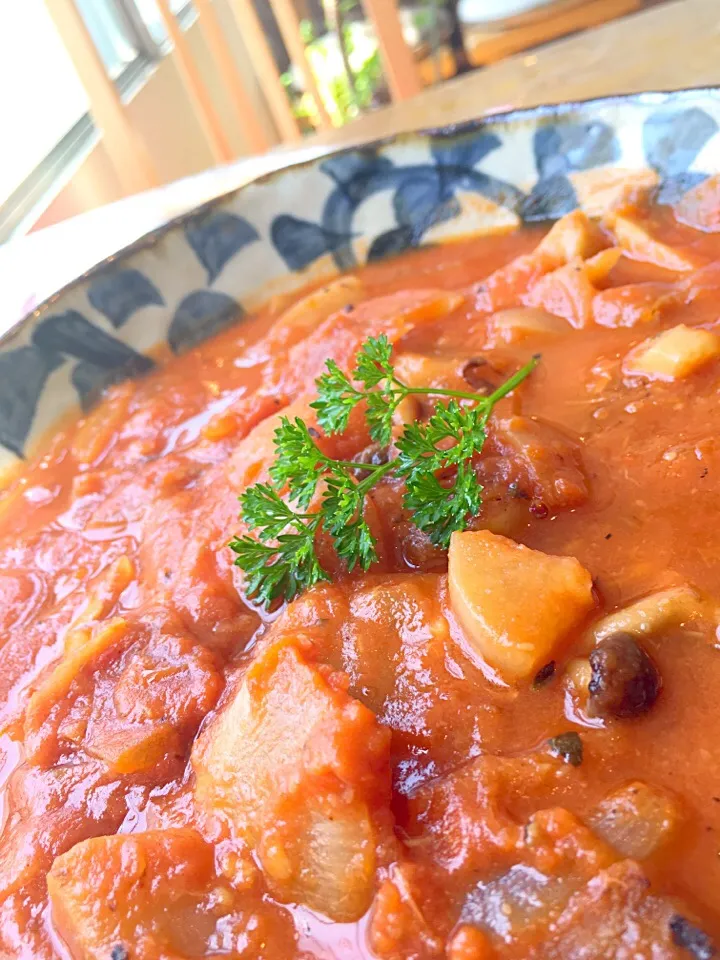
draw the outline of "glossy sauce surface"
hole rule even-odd
[[[589,257],[537,260],[542,229],[468,240],[364,268],[342,307],[313,320],[312,303],[286,318],[295,297],[281,300],[142,380],[114,387],[88,417],[57,432],[0,499],[1,760],[0,956],[31,958],[317,958],[664,957],[706,957],[679,920],[720,943],[720,661],[713,605],[720,599],[720,361],[711,358],[686,375],[666,380],[628,373],[630,349],[677,324],[719,332],[720,238],[678,222],[670,209],[638,206],[622,213],[683,260],[680,270],[656,247],[635,247],[591,278],[594,307],[563,285],[532,294],[542,278],[569,265],[581,273]],[[447,555],[429,544],[402,510],[400,486],[392,481],[374,490],[367,509],[381,560],[370,572],[347,574],[322,544],[334,581],[269,614],[243,599],[243,583],[226,543],[239,528],[237,496],[268,469],[276,418],[289,408],[303,417],[328,356],[347,369],[366,335],[385,332],[395,344],[395,361],[440,385],[488,389],[540,351],[543,361],[529,380],[497,409],[478,469],[486,504],[471,524],[548,554],[575,557],[593,578],[595,609],[555,652],[545,677],[508,682],[478,654],[448,599]],[[591,716],[571,676],[592,645],[590,630],[608,614],[666,589],[691,590],[699,609],[642,633],[642,644],[663,679],[657,702],[639,717]],[[631,857],[602,818],[607,798],[637,782],[663,800],[662,842],[640,857],[635,818]],[[340,851],[321,860],[302,843],[323,822],[351,824],[356,841],[332,835]],[[523,333],[492,318],[515,306],[562,317],[562,324]],[[234,753],[248,713],[237,712],[240,689],[257,712],[249,728],[271,762]],[[578,767],[553,754],[547,740],[570,731],[580,733],[584,753]],[[361,419],[331,445],[336,456],[355,456],[370,443]],[[283,721],[290,760],[267,730]],[[619,228],[604,224],[601,250],[616,244]],[[623,909],[605,898],[623,889]],[[526,253],[519,269],[495,273]]]

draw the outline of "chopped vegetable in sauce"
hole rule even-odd
[[[548,744],[550,751],[553,755],[561,758],[567,763],[575,767],[580,766],[583,760],[583,744],[580,736],[575,730],[571,732],[560,734],[549,739]]]
[[[717,432],[720,385],[720,193],[717,177],[692,186],[674,209],[648,203],[658,175],[577,170],[569,175],[584,206],[555,223],[419,250],[275,297],[255,314],[134,381],[115,386],[82,419],[60,425],[0,493],[0,956],[37,960],[710,960],[720,942],[720,710],[720,439]]]

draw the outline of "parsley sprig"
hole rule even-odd
[[[270,469],[271,483],[255,483],[241,497],[242,519],[255,534],[235,537],[229,545],[236,554],[235,563],[245,571],[247,595],[268,606],[278,598],[289,600],[308,587],[331,578],[320,562],[315,549],[317,536],[323,530],[331,537],[336,552],[350,571],[359,565],[365,571],[377,558],[375,540],[363,514],[366,495],[384,477],[390,475],[405,481],[403,505],[412,515],[413,522],[438,546],[447,547],[452,531],[462,530],[480,510],[482,490],[471,461],[481,452],[486,438],[488,421],[495,405],[528,377],[540,359],[536,356],[488,396],[431,387],[409,387],[397,377],[391,360],[392,346],[384,335],[366,340],[357,355],[355,369],[348,376],[330,359],[325,373],[317,379],[318,397],[310,406],[316,411],[319,425],[328,435],[346,432],[352,411],[362,402],[371,438],[385,447],[392,441],[393,414],[406,397],[416,395],[449,398],[447,402],[438,402],[427,421],[407,424],[395,442],[396,458],[376,465],[330,458],[317,443],[320,435],[299,418],[282,418],[274,436],[276,458]],[[310,509],[322,482],[320,502]]]

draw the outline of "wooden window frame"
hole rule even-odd
[[[31,170],[23,181],[0,205],[0,244],[7,242],[26,227],[35,212],[41,210],[57,191],[69,173],[75,170],[99,141],[99,132],[88,112],[78,120],[40,162]],[[115,85],[122,99],[128,99],[146,82],[153,68],[169,51],[171,43],[157,44],[146,26],[133,0],[102,0],[116,12],[138,54],[125,68],[115,80]],[[176,15],[181,29],[186,30],[197,20],[197,13],[189,0]]]

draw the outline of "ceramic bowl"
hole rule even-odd
[[[151,371],[159,345],[179,354],[243,317],[269,295],[292,290],[311,281],[422,246],[441,243],[463,235],[554,219],[597,198],[597,182],[611,185],[631,171],[644,170],[657,184],[657,201],[668,204],[710,174],[720,172],[720,90],[695,90],[672,93],[653,93],[517,111],[448,128],[402,135],[288,168],[217,199],[153,233],[95,267],[20,322],[0,342],[0,471],[30,455],[59,418],[87,408],[106,384]]]

